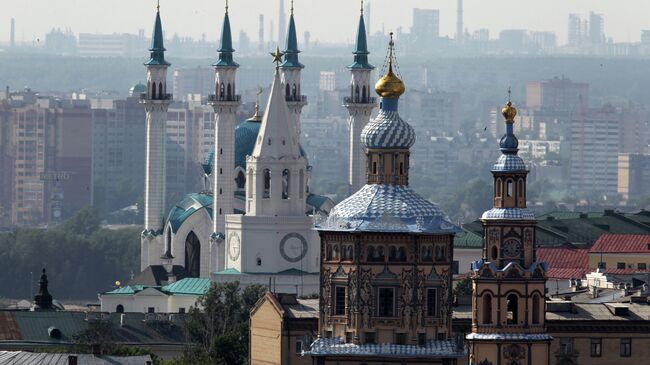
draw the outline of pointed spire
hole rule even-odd
[[[160,5],[158,0],[156,16],[152,38],[152,42],[150,50],[151,54],[149,61],[146,62],[145,65],[150,65],[169,66],[170,64],[164,58],[164,53],[166,49],[164,47],[164,41],[161,18],[160,15]]]
[[[294,17],[294,6],[292,0],[291,5],[291,11],[286,42],[286,48],[284,52],[285,56],[284,62],[280,66],[284,68],[305,68],[299,61],[298,55],[300,51],[298,48],[296,27]]]
[[[354,63],[348,67],[354,69],[366,69],[371,70],[375,67],[368,63],[368,56],[369,52],[367,46],[366,30],[363,12],[363,0],[361,0],[361,13],[358,26],[356,41],[356,46],[353,52],[354,56]]]
[[[279,158],[284,157],[300,158],[301,155],[298,140],[297,132],[290,121],[288,108],[285,100],[284,89],[280,77],[279,71],[276,69],[270,94],[258,136],[258,140],[251,155],[256,158],[263,157]]]
[[[52,301],[53,299],[48,290],[48,281],[45,268],[43,268],[41,277],[39,283],[39,288],[38,293],[34,296],[35,310],[52,310]]]
[[[225,13],[221,35],[220,49],[218,50],[219,54],[219,60],[212,66],[219,67],[240,67],[233,59],[233,55],[234,51],[232,44],[232,35],[230,23],[229,19],[228,6],[228,1],[226,0]]]

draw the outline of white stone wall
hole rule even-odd
[[[349,185],[349,195],[357,191],[366,184],[367,178],[366,161],[367,161],[365,148],[361,142],[361,132],[370,120],[375,104],[359,104],[360,100],[355,99],[357,85],[361,89],[366,87],[366,98],[370,97],[370,82],[371,70],[351,70],[350,94],[351,102],[345,103],[349,113],[349,177],[348,181]],[[363,96],[360,91],[359,98]]]
[[[209,238],[212,232],[212,221],[206,209],[202,208],[194,213],[186,219],[175,234],[172,233],[172,254],[174,257],[173,261],[174,265],[180,265],[185,267],[185,243],[188,235],[193,231],[200,240],[200,278],[209,278],[211,270],[210,264],[212,257],[210,256],[217,253],[212,251]],[[169,225],[165,231],[165,236],[170,230]]]

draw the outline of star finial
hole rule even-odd
[[[273,56],[273,60],[272,62],[276,63],[276,69],[280,68],[279,67],[279,65],[282,61],[282,56],[284,56],[284,53],[281,52],[279,48],[279,46],[277,46],[276,50],[277,51],[269,53]]]

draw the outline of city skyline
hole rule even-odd
[[[650,11],[650,3],[640,0],[630,0],[625,8],[605,0],[573,0],[569,2],[550,1],[561,7],[549,6],[549,2],[500,0],[492,0],[488,6],[479,0],[464,0],[464,27],[470,31],[485,28],[489,29],[492,38],[497,38],[500,31],[506,29],[526,29],[538,31],[551,31],[557,34],[559,44],[566,44],[568,15],[575,12],[586,17],[592,11],[603,14],[605,19],[605,34],[616,42],[639,41],[641,29],[650,29],[650,24],[643,15]],[[91,3],[74,0],[62,0],[54,7],[42,0],[34,0],[25,5],[0,14],[0,42],[9,43],[11,17],[16,19],[16,43],[43,43],[45,34],[54,28],[70,29],[75,33],[128,33],[137,34],[141,28],[149,35],[150,21],[149,17],[155,8],[155,2],[117,0],[110,3]],[[315,5],[303,2],[295,2],[296,20],[300,29],[299,40],[302,44],[303,32],[310,32],[312,42],[352,44],[354,39],[349,29],[354,29],[357,18],[353,15],[360,9],[357,1],[332,0],[329,6]],[[204,33],[207,41],[214,42],[218,41],[224,2],[209,2],[205,0],[189,0],[181,3],[162,0],[161,9],[167,38],[176,35],[201,39]],[[390,2],[383,0],[370,1],[372,8],[368,21],[372,33],[380,30],[409,32],[412,25],[412,8],[440,9],[440,34],[454,39],[456,31],[456,0],[404,0],[404,6],[392,10]],[[257,42],[258,14],[265,14],[265,41],[269,41],[271,33],[277,38],[278,1],[262,2],[258,0],[239,0],[230,2],[230,12],[232,17],[234,38],[238,40],[239,30],[244,30],[252,41]],[[328,21],[318,21],[318,19],[337,19],[337,27],[331,27]],[[286,0],[285,9],[289,13],[290,3]],[[339,16],[340,11],[351,16]],[[270,31],[271,22],[275,28]]]

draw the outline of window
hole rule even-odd
[[[491,250],[491,252],[492,260],[496,260],[498,257],[498,248],[495,246],[493,246]]]
[[[155,308],[153,307],[148,307],[147,312],[148,313],[155,313]]]
[[[352,339],[353,335],[352,332],[346,332],[345,335],[345,339],[346,343],[352,343]]]
[[[561,355],[569,355],[573,353],[573,338],[569,337],[561,337],[560,340],[560,346],[559,350]]]
[[[269,169],[264,169],[263,173],[264,179],[264,185],[263,198],[270,198],[271,178],[271,174]]]
[[[483,324],[492,324],[492,296],[489,294],[485,294],[483,297]]]
[[[365,335],[365,343],[368,344],[374,344],[376,340],[375,341],[376,337],[374,332],[366,332]]]
[[[394,317],[395,292],[395,288],[378,288],[378,304],[377,308],[378,312],[377,315],[380,317]]]
[[[536,293],[533,297],[532,310],[532,320],[533,324],[540,324],[540,299],[539,297]]]
[[[367,261],[372,262],[384,262],[385,258],[384,257],[384,247],[382,246],[369,246],[368,250],[368,254]]]
[[[185,314],[186,312],[186,308],[182,307],[180,307],[178,311],[179,314]]]
[[[335,289],[335,298],[334,315],[345,315],[346,292],[346,288],[342,286],[336,286]]]
[[[620,349],[620,356],[623,357],[631,357],[631,338],[623,338],[622,340],[621,338]]]
[[[646,270],[647,268],[647,267],[646,263],[638,263],[637,265],[637,269],[640,270]]]
[[[430,317],[434,317],[437,316],[437,290],[432,288],[428,288],[426,294],[426,315]]]
[[[604,262],[599,262],[598,264],[598,268],[602,269],[606,269],[606,263]]]
[[[518,298],[516,294],[510,294],[507,298],[507,323],[510,324],[518,324]]]
[[[303,345],[303,344],[302,340],[296,340],[295,345],[295,353],[299,355],[302,353]]]
[[[427,262],[432,262],[433,260],[433,247],[429,245],[425,246],[423,246],[421,250],[422,250],[422,256],[421,260]]]
[[[594,338],[596,339],[591,339],[590,348],[590,353],[591,357],[600,357],[602,353],[602,339],[598,338]]]
[[[406,334],[404,333],[396,333],[395,336],[395,340],[396,344],[401,345],[405,345],[406,343]]]
[[[262,265],[262,261],[261,258],[258,257],[256,261],[257,265],[257,266],[261,266]]]
[[[435,248],[435,260],[443,262],[446,261],[446,249],[444,246],[440,245],[436,245]]]
[[[116,309],[116,313],[124,313],[124,309],[123,305],[119,304],[120,305],[117,305]]]
[[[459,261],[455,260],[452,263],[452,272],[454,275],[458,275],[459,273]]]
[[[417,336],[418,346],[426,346],[426,333],[418,333]]]
[[[508,180],[506,184],[507,188],[506,189],[506,193],[507,197],[512,197],[513,195],[513,182],[510,180]]]
[[[625,269],[626,267],[625,263],[623,262],[618,262],[617,265],[617,269]]]
[[[288,169],[285,169],[282,174],[282,184],[283,189],[282,194],[282,199],[289,199],[290,191],[290,173]]]

